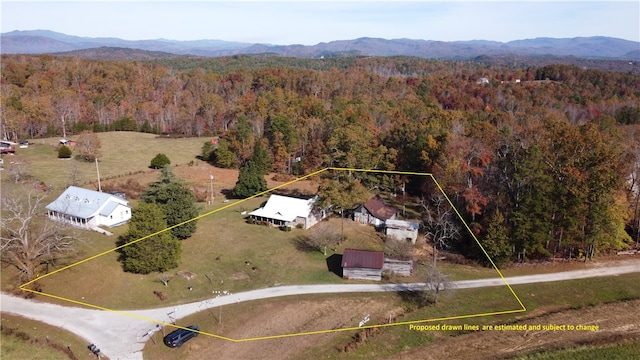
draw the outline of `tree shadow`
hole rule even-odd
[[[407,286],[407,284],[395,283],[397,287],[396,293],[404,303],[411,304],[417,308],[421,308],[433,304],[433,302],[426,293],[424,289],[413,287]]]
[[[326,262],[328,270],[333,273],[342,278],[343,277],[342,264],[342,255],[340,254],[334,254],[326,258]]]
[[[292,242],[296,250],[304,252],[311,252],[318,251],[318,249],[317,249],[311,245],[310,244],[308,240],[308,236],[304,235],[299,235],[292,239]]]

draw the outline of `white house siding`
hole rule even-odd
[[[404,240],[410,241],[415,244],[418,234],[418,228],[417,224],[408,221],[398,220],[387,220],[385,223],[385,234],[390,238],[403,241]]]
[[[98,216],[99,220],[98,221],[100,225],[111,227],[119,225],[128,221],[131,217],[131,212],[130,207],[119,204],[110,213],[105,215],[101,214]]]
[[[403,241],[403,240],[410,241],[414,244],[416,243],[418,231],[417,230],[409,229],[385,228],[385,233],[388,237],[393,239]]]

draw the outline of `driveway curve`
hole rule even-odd
[[[156,323],[169,323],[192,314],[211,308],[241,302],[286,296],[310,294],[369,292],[392,292],[425,288],[423,283],[410,284],[357,284],[297,285],[266,288],[228,295],[182,305],[145,310],[103,311],[76,307],[64,306],[20,298],[3,293],[0,294],[0,311],[17,315],[36,320],[71,331],[91,343],[96,344],[111,360],[143,360],[142,351],[149,338],[149,332],[156,330]],[[523,276],[509,277],[505,280],[511,285],[570,280],[595,277],[612,276],[640,272],[640,262],[636,261],[627,265],[606,266],[583,270]],[[470,288],[504,286],[505,282],[500,278],[457,281],[453,283],[455,288]]]

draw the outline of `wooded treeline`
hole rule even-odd
[[[2,60],[2,136],[14,139],[79,133],[84,130],[103,131],[135,131],[176,134],[187,136],[220,136],[217,146],[203,146],[203,156],[220,167],[240,167],[258,153],[268,156],[264,161],[276,172],[302,174],[327,166],[335,167],[432,172],[480,239],[507,259],[587,255],[614,249],[638,239],[638,181],[640,173],[640,76],[560,65],[539,67],[491,66],[477,63],[402,58],[285,59],[276,57],[248,57],[138,62],[100,61],[48,56],[3,55]],[[362,181],[371,188],[389,191],[406,179],[390,177],[383,182],[363,176]],[[483,258],[468,238],[455,245],[469,255]],[[407,183],[410,194],[420,197],[429,184]]]

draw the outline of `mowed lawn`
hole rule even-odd
[[[101,150],[102,156],[99,157],[99,172],[102,179],[112,178],[142,171],[149,170],[150,161],[157,153],[163,153],[167,155],[173,165],[185,165],[195,160],[200,151],[203,144],[209,138],[164,138],[154,134],[131,132],[106,132],[97,134],[101,142]],[[58,159],[57,155],[59,138],[51,138],[31,140],[31,145],[27,148],[18,148],[15,156],[5,156],[5,168],[9,168],[12,162],[20,161],[26,164],[26,171],[36,179],[61,191],[75,179],[75,183],[83,185],[97,183],[97,171],[95,163],[79,161],[74,159]],[[70,138],[76,139],[77,135]],[[3,174],[3,178],[8,175]]]
[[[335,283],[344,281],[335,273],[328,270],[327,257],[318,251],[301,251],[296,244],[298,237],[305,235],[305,230],[297,229],[287,232],[274,228],[246,223],[244,211],[250,211],[258,207],[266,200],[267,196],[240,202],[217,203],[217,207],[227,207],[221,211],[211,210],[209,214],[198,220],[198,231],[190,238],[183,241],[183,251],[180,267],[166,273],[174,277],[166,288],[161,282],[158,273],[143,275],[122,272],[118,251],[109,251],[115,247],[117,237],[82,231],[81,251],[75,260],[83,260],[104,252],[102,255],[49,276],[41,280],[44,292],[73,300],[116,309],[148,308],[201,300],[212,297],[215,291],[236,292],[273,286],[310,283]],[[348,240],[334,250],[330,248],[328,256],[341,252],[346,247],[381,249],[382,245],[372,228],[347,222],[345,233]],[[175,274],[181,271],[190,272],[196,276],[189,280]],[[161,291],[168,297],[162,302],[153,291]],[[331,218],[336,228],[340,228],[340,218]],[[115,228],[116,233],[123,233],[125,227]],[[61,268],[66,264],[57,264]]]

